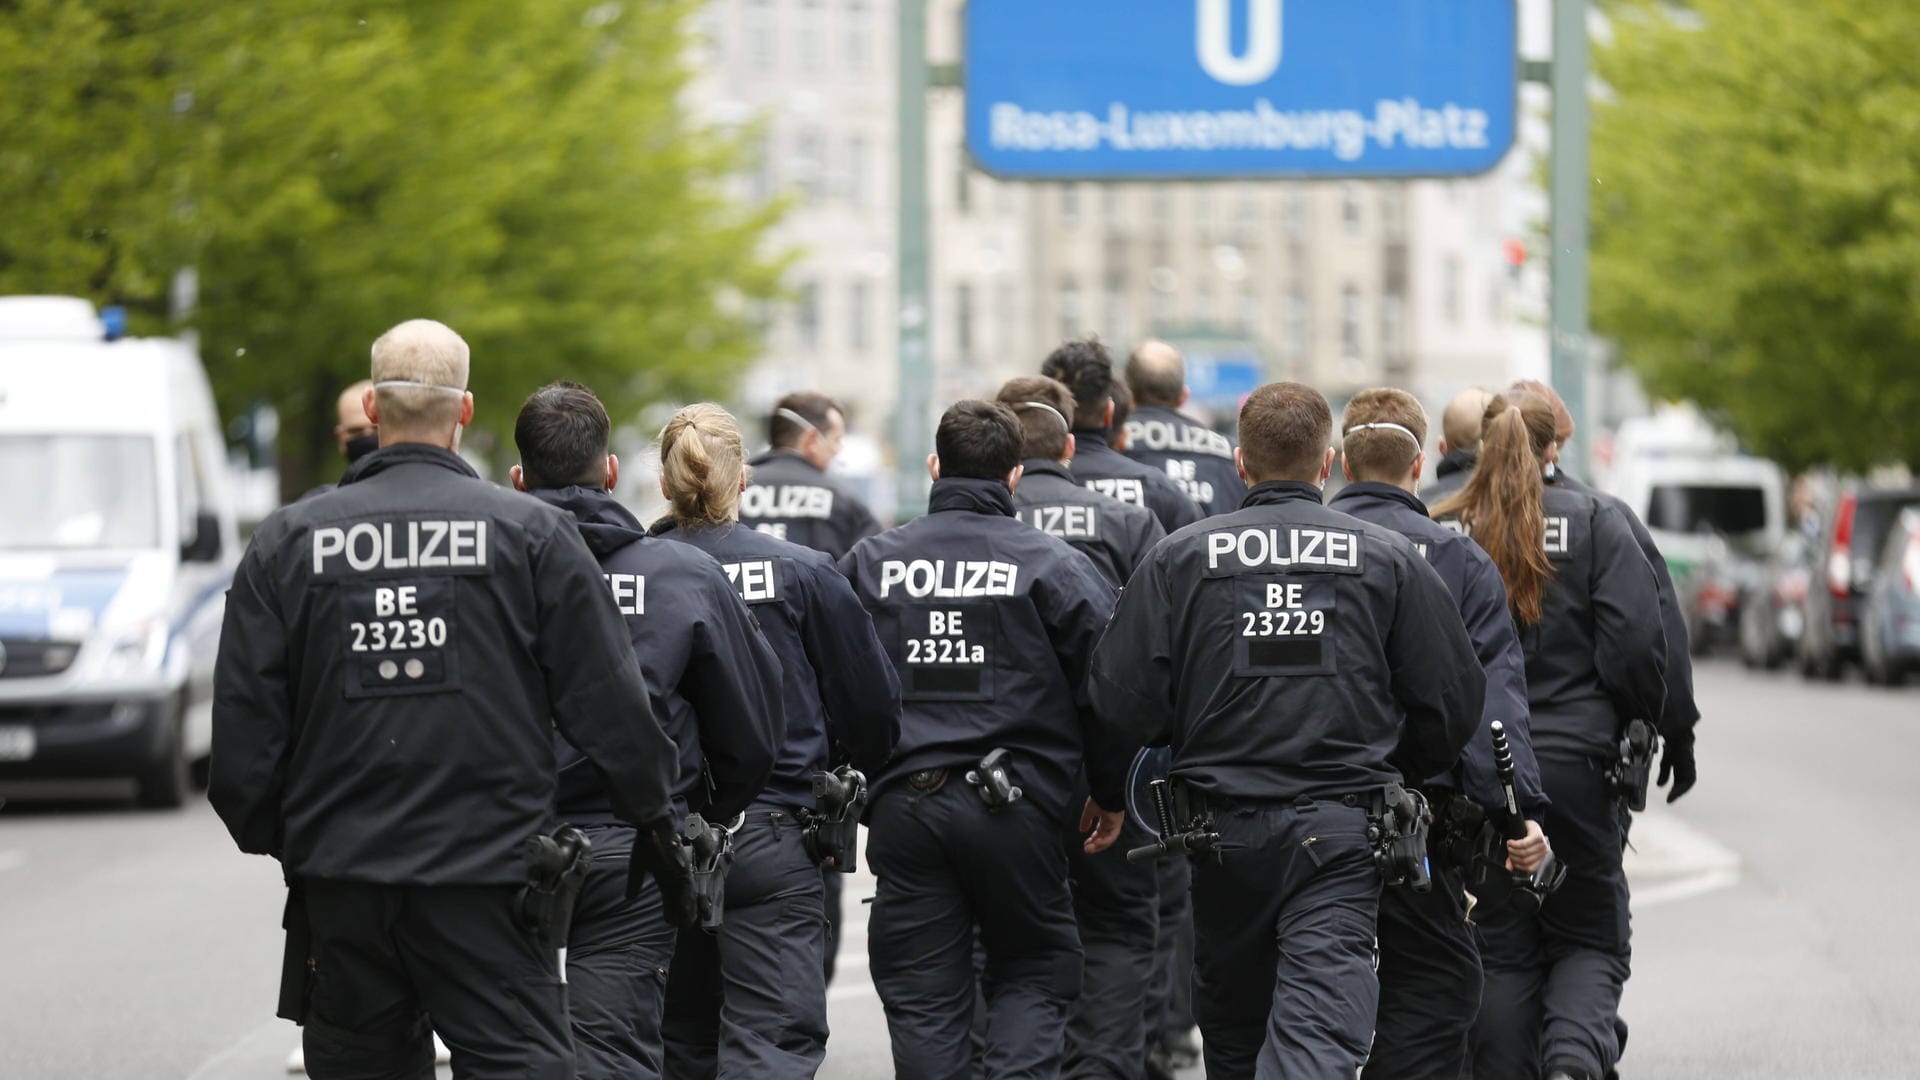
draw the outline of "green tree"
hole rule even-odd
[[[780,262],[764,253],[762,236],[776,209],[738,207],[724,197],[722,179],[741,164],[739,141],[693,124],[680,105],[689,0],[518,0],[331,3],[291,0],[209,5],[202,0],[23,0],[0,4],[0,85],[28,91],[0,103],[0,207],[29,208],[0,215],[0,291],[70,292],[131,306],[150,330],[163,322],[173,270],[192,265],[201,285],[193,322],[224,409],[268,399],[281,409],[290,488],[332,471],[330,402],[340,386],[366,373],[368,343],[386,326],[413,315],[440,318],[473,344],[480,428],[505,433],[520,399],[538,384],[561,376],[592,384],[618,416],[656,398],[719,394],[757,348],[748,305],[777,292]]]
[[[1652,0],[1621,0],[1611,5],[1612,41],[1596,48],[1596,70],[1608,90],[1595,104],[1593,136],[1593,312],[1596,329],[1619,343],[1622,358],[1656,394],[1692,399],[1724,419],[1749,447],[1794,467],[1826,462],[1848,470],[1899,461],[1920,466],[1920,110],[1920,6],[1831,0],[1697,0],[1681,8]]]

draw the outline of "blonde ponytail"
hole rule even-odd
[[[737,520],[741,486],[747,474],[742,436],[734,416],[712,403],[698,403],[682,409],[665,426],[660,437],[663,486],[671,503],[671,513],[681,524],[694,526],[726,524]]]
[[[1510,609],[1518,621],[1531,625],[1541,619],[1545,587],[1555,571],[1545,552],[1543,490],[1543,471],[1546,449],[1553,442],[1554,416],[1550,405],[1536,394],[1495,395],[1484,413],[1478,463],[1465,488],[1433,509],[1435,518],[1455,513],[1496,565],[1506,587]]]

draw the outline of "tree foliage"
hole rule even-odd
[[[730,205],[719,180],[738,165],[739,142],[693,124],[681,107],[685,23],[693,0],[363,0],[354,4],[311,0],[0,0],[0,252],[0,292],[72,293],[131,307],[141,330],[165,329],[169,285],[178,267],[196,268],[200,295],[191,321],[226,412],[265,399],[281,409],[293,484],[338,467],[327,444],[333,394],[367,370],[367,346],[385,327],[410,316],[441,318],[472,343],[479,426],[504,433],[523,395],[553,377],[588,382],[618,415],[652,399],[720,392],[757,347],[748,304],[775,293],[780,266],[761,247],[773,210]]]
[[[1596,48],[1596,70],[1608,90],[1595,105],[1593,136],[1593,309],[1596,328],[1619,343],[1623,360],[1659,395],[1691,398],[1722,417],[1749,447],[1796,467],[1825,462],[1852,470],[1897,460],[1920,466],[1920,118],[1920,5],[1832,0],[1697,0],[1681,10],[1653,0],[1621,0],[1611,5],[1613,40]]]

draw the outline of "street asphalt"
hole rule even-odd
[[[1628,1080],[1781,1077],[1909,1078],[1920,1074],[1920,944],[1910,915],[1920,880],[1920,787],[1911,780],[1920,751],[1920,692],[1808,683],[1793,674],[1758,675],[1715,662],[1699,669],[1701,786],[1675,807],[1659,806],[1636,822],[1630,866],[1635,888],[1635,973],[1622,1008],[1632,1034],[1621,1072]],[[136,810],[117,787],[12,787],[0,812],[0,1076],[13,1080],[101,1080],[118,1077],[260,1080],[282,1075],[298,1029],[272,1016],[280,948],[281,881],[275,863],[238,854],[204,801],[172,813]],[[864,904],[873,884],[863,873],[847,890],[847,934],[829,1004],[833,1035],[822,1077],[862,1080],[891,1076],[884,1019],[866,973]]]

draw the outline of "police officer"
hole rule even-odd
[[[823,955],[828,947],[820,858],[835,858],[832,877],[853,852],[820,850],[826,829],[805,833],[816,807],[812,787],[815,775],[847,759],[867,776],[878,776],[899,734],[898,679],[864,609],[827,556],[736,524],[744,471],[742,436],[732,416],[714,404],[696,404],[679,411],[661,433],[662,487],[672,510],[652,531],[718,559],[780,657],[788,729],[770,781],[751,803],[735,837],[735,858],[726,886],[724,923],[714,932],[684,930],[667,985],[667,1076],[676,1077],[811,1078],[822,1062],[827,1032]]]
[[[866,506],[825,470],[841,450],[846,428],[843,409],[832,399],[818,392],[802,391],[781,397],[767,421],[770,449],[752,459],[752,476],[741,500],[740,520],[763,532],[840,558],[860,540],[880,531],[880,526]]]
[[[870,968],[888,1019],[897,1076],[914,1078],[970,1076],[975,1058],[970,1038],[976,989],[973,949],[976,931],[985,955],[986,1030],[983,1063],[987,1076],[1052,1076],[1059,1070],[1065,1014],[1082,987],[1082,952],[1071,909],[1059,836],[1069,813],[1078,812],[1089,853],[1106,849],[1120,833],[1122,788],[1130,747],[1112,744],[1093,728],[1083,692],[1092,647],[1110,612],[1113,590],[1088,559],[1061,541],[1014,519],[1013,489],[1021,482],[1022,426],[1004,406],[964,400],[945,411],[937,427],[928,515],[861,543],[841,562],[900,674],[903,703],[902,741],[878,782],[869,820],[869,858],[878,881],[869,924]],[[1094,795],[1080,808],[1069,801],[1083,767]]]
[[[1210,816],[1223,854],[1198,862],[1192,874],[1198,969],[1194,996],[1209,1077],[1351,1077],[1366,1058],[1378,991],[1372,964],[1381,875],[1369,837],[1369,817],[1403,776],[1426,777],[1451,765],[1480,722],[1485,678],[1444,584],[1404,537],[1320,505],[1321,488],[1332,464],[1330,412],[1319,392],[1295,383],[1273,383],[1254,391],[1241,411],[1239,467],[1251,488],[1241,510],[1177,532],[1156,548],[1128,585],[1095,655],[1092,694],[1101,719],[1133,739],[1172,739],[1174,781],[1188,807],[1177,826]]]
[[[1622,862],[1627,817],[1614,780],[1622,737],[1630,722],[1662,715],[1666,641],[1655,611],[1657,582],[1620,511],[1602,499],[1542,483],[1543,470],[1557,455],[1552,408],[1538,395],[1495,396],[1486,411],[1478,465],[1464,489],[1434,508],[1436,514],[1459,522],[1501,570],[1525,655],[1533,742],[1546,792],[1553,801],[1544,826],[1568,872],[1566,882],[1535,915],[1497,908],[1478,923],[1486,986],[1474,1036],[1474,1075],[1494,1077],[1543,1075],[1552,1080],[1600,1080],[1618,1061],[1622,1042],[1615,1022],[1621,992],[1629,973],[1629,894]]]
[[[1237,510],[1246,489],[1234,466],[1234,441],[1179,411],[1190,399],[1184,356],[1169,343],[1151,339],[1140,344],[1129,357],[1124,376],[1132,392],[1135,408],[1125,424],[1128,435],[1127,456],[1166,472],[1206,516]]]
[[[1505,588],[1491,559],[1465,535],[1434,522],[1415,492],[1425,461],[1426,416],[1417,399],[1402,390],[1381,388],[1362,391],[1350,399],[1342,418],[1342,469],[1349,482],[1330,502],[1332,508],[1406,535],[1436,570],[1455,601],[1487,680],[1482,725],[1455,764],[1419,785],[1436,814],[1432,889],[1424,893],[1396,886],[1383,892],[1379,919],[1380,999],[1374,1045],[1363,1076],[1375,1080],[1455,1080],[1462,1074],[1483,981],[1479,955],[1465,918],[1464,875],[1474,867],[1458,865],[1448,856],[1475,843],[1484,820],[1505,813],[1505,797],[1495,772],[1490,724],[1500,721],[1509,737],[1527,838],[1507,843],[1507,868],[1532,873],[1546,856],[1546,843],[1539,827],[1547,808],[1529,738],[1524,658],[1509,612]]]
[[[378,429],[368,417],[364,403],[366,396],[372,385],[369,380],[360,380],[343,389],[336,401],[337,422],[334,433],[338,447],[349,467],[379,447]],[[328,481],[311,489],[302,498],[332,490],[338,485]]]
[[[780,661],[717,561],[698,552],[648,536],[639,521],[611,495],[619,477],[619,461],[609,452],[610,420],[600,401],[583,386],[560,381],[535,392],[522,407],[513,433],[521,461],[510,470],[514,487],[573,516],[623,617],[657,714],[681,751],[673,802],[678,815],[694,811],[723,825],[745,810],[765,785],[784,733]],[[656,888],[626,900],[627,867],[619,856],[632,846],[632,830],[612,815],[609,794],[581,754],[557,736],[560,817],[583,828],[597,853],[574,911],[568,953],[571,1012],[581,1074],[596,1077],[662,1076],[663,973],[668,971],[678,933]]]
[[[1432,480],[1421,490],[1422,499],[1430,505],[1458,491],[1470,476],[1477,460],[1482,416],[1493,393],[1480,387],[1468,387],[1450,399],[1442,414],[1442,437],[1437,447],[1441,457],[1435,467]]]
[[[1596,490],[1568,473],[1556,456],[1545,474],[1547,484],[1596,497],[1617,509],[1627,521],[1637,545],[1655,573],[1659,588],[1660,620],[1667,641],[1665,679],[1667,699],[1658,724],[1661,741],[1661,758],[1658,785],[1668,788],[1667,801],[1671,803],[1690,791],[1697,779],[1694,750],[1696,726],[1701,716],[1694,693],[1688,629],[1667,563],[1644,524],[1624,500]],[[1574,420],[1559,396],[1547,384],[1527,379],[1514,384],[1515,390],[1539,394],[1554,410],[1556,447],[1562,451],[1574,432]]]
[[[522,920],[523,846],[553,824],[555,723],[603,776],[613,812],[641,831],[634,855],[674,898],[691,884],[676,854],[670,803],[676,749],[657,721],[617,610],[592,556],[564,513],[480,480],[454,451],[472,412],[467,345],[446,326],[419,319],[396,326],[374,344],[368,416],[379,425],[381,448],[351,467],[339,488],[279,509],[258,528],[228,596],[216,676],[210,799],[243,851],[278,857],[290,882],[288,969],[280,1012],[304,1022],[305,1065],[313,1077],[431,1076],[433,1053],[427,1018],[450,1046],[455,1076],[572,1078],[574,1062],[558,955]]]
[[[1147,1052],[1147,1004],[1152,981],[1157,927],[1158,885],[1153,866],[1127,863],[1125,851],[1150,840],[1138,823],[1129,821],[1118,844],[1099,854],[1086,854],[1075,832],[1066,846],[1073,905],[1085,956],[1083,990],[1069,1014],[1063,1077],[1140,1077]],[[1108,580],[1119,587],[1165,534],[1151,512],[1098,494],[1075,483],[1069,472],[1075,445],[1068,420],[1074,405],[1066,387],[1053,379],[1031,376],[1009,380],[996,398],[1020,418],[1024,433],[1021,483],[1014,492],[1015,516],[1085,553]]]
[[[1076,444],[1076,459],[1073,474],[1081,484],[1101,494],[1150,509],[1169,533],[1199,518],[1197,507],[1164,471],[1130,459],[1112,448],[1108,431],[1113,425],[1113,375],[1111,358],[1103,343],[1090,339],[1067,342],[1052,352],[1043,363],[1041,374],[1067,385],[1077,404],[1072,417]]]

